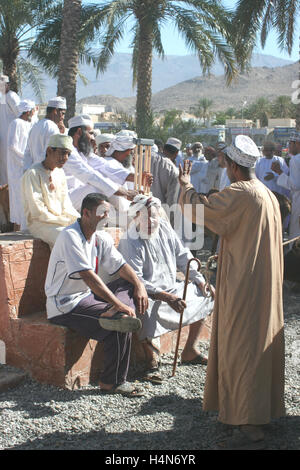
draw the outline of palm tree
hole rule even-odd
[[[198,102],[196,106],[197,107],[191,107],[191,109],[196,117],[203,119],[205,126],[207,125],[209,120],[212,115],[212,110],[211,110],[213,103],[214,102],[210,99],[206,98],[201,98]]]
[[[76,84],[77,80],[79,56],[78,37],[78,32],[81,27],[81,16],[82,0],[64,0],[63,15],[61,31],[60,49],[59,60],[58,76],[57,95],[66,97],[67,103],[67,109],[65,117],[66,123],[70,117],[75,116],[76,102]]]
[[[154,50],[160,57],[164,58],[164,51],[161,39],[161,27],[168,22],[173,23],[191,51],[197,54],[201,68],[204,73],[209,71],[216,58],[220,59],[225,68],[225,73],[228,83],[238,72],[237,64],[244,65],[248,56],[244,51],[237,56],[236,51],[241,51],[241,44],[236,42],[233,31],[234,25],[231,21],[232,16],[230,11],[224,8],[219,0],[182,0],[178,1],[166,0],[112,0],[103,2],[96,10],[105,18],[105,30],[102,41],[102,47],[99,58],[98,72],[104,70],[115,50],[117,44],[123,36],[126,24],[130,18],[133,19],[133,25],[131,30],[133,34],[133,53],[132,57],[133,75],[133,83],[137,85],[136,118],[137,131],[139,136],[145,136],[151,119],[152,75],[152,55]]]
[[[272,106],[273,110],[274,117],[283,118],[287,118],[291,117],[292,109],[292,104],[291,99],[289,96],[283,95],[277,97]]]
[[[264,48],[268,34],[271,29],[275,29],[277,33],[278,43],[281,49],[287,51],[289,55],[291,54],[295,37],[295,30],[296,22],[300,12],[300,0],[239,0],[237,4],[235,20],[238,32],[237,36],[244,42],[248,44],[250,50],[255,46],[257,32],[260,31],[260,41]],[[297,109],[296,126],[300,131],[300,104],[298,104]],[[299,80],[300,78],[300,67],[299,69]]]
[[[161,30],[165,23],[172,22],[175,26],[191,51],[197,54],[202,71],[207,74],[217,57],[224,65],[226,78],[229,83],[245,65],[249,59],[248,50],[248,45],[236,40],[235,26],[232,20],[233,16],[232,12],[224,8],[219,0],[100,0],[100,5],[94,4],[83,5],[81,13],[81,26],[78,30],[78,43],[79,63],[92,63],[96,66],[97,74],[105,71],[118,43],[122,39],[126,27],[131,23],[131,31],[133,35],[132,48],[133,85],[137,85],[136,118],[136,124],[138,135],[147,137],[147,128],[151,126],[153,117],[151,108],[152,86],[152,53],[156,52],[160,58],[164,58],[164,51],[161,39]],[[40,29],[35,41],[30,50],[31,57],[35,58],[52,76],[58,76],[57,58],[59,53],[62,25],[62,6],[60,1],[57,7],[55,18],[52,16]],[[92,48],[96,40],[101,48],[99,53]]]
[[[54,0],[29,0],[25,1],[19,0],[0,0],[0,59],[2,63],[3,73],[9,76],[10,80],[10,88],[17,93],[19,91],[21,76],[25,82],[32,81],[34,91],[39,94],[41,90],[39,78],[39,71],[38,67],[33,65],[27,60],[26,55],[31,46],[32,40],[32,36],[35,32],[40,24],[50,15],[52,6],[56,3]]]

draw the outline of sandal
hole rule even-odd
[[[139,330],[142,326],[141,320],[135,317],[129,316],[121,312],[118,312],[111,317],[103,317],[103,316],[99,318],[99,323],[102,328],[106,330],[122,332],[131,332]]]
[[[232,437],[228,438],[227,440],[223,442],[218,444],[218,449],[231,450],[262,450],[266,448],[266,444],[264,439],[254,440],[252,439],[240,430],[235,430]]]
[[[104,394],[119,394],[128,397],[140,397],[144,396],[144,392],[143,390],[128,382],[124,382],[123,384],[117,385],[111,389],[107,390],[101,389],[101,393]]]
[[[208,358],[201,354],[198,354],[194,359],[187,361],[181,360],[181,364],[184,365],[196,365],[198,364],[203,365],[207,365],[208,361]]]
[[[143,380],[148,381],[154,384],[162,384],[163,380],[160,373],[159,372],[159,367],[156,367],[149,369],[146,373],[143,378]]]

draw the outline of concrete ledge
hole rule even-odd
[[[5,366],[0,367],[0,393],[4,391],[6,391],[17,386],[27,377],[27,373],[19,371],[17,372],[13,372],[6,369]]]

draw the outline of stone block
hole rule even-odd
[[[93,340],[89,340],[80,336],[72,330],[52,324],[47,321],[45,312],[33,314],[22,318],[10,319],[11,336],[10,340],[6,339],[6,359],[8,364],[26,371],[38,382],[45,383],[68,389],[76,389],[96,380],[99,375],[102,361],[102,345]]]

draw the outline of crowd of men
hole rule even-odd
[[[284,357],[282,291],[283,273],[282,224],[292,238],[300,234],[300,133],[295,131],[291,137],[289,150],[291,155],[289,167],[281,156],[275,154],[276,148],[272,142],[265,142],[262,156],[252,139],[239,135],[230,146],[221,141],[214,148],[195,141],[182,150],[182,141],[172,136],[164,144],[157,141],[151,148],[151,169],[142,173],[144,186],[151,186],[151,194],[145,194],[134,189],[135,169],[134,152],[137,136],[134,131],[121,131],[114,135],[97,133],[89,115],[75,115],[65,125],[66,99],[54,96],[48,103],[45,118],[38,120],[36,104],[30,100],[22,100],[9,89],[9,79],[2,75],[1,80],[5,90],[0,107],[0,184],[8,184],[10,203],[10,220],[17,230],[26,230],[47,243],[51,251],[45,288],[47,299],[47,314],[50,322],[72,328],[82,335],[104,343],[104,361],[99,383],[102,393],[115,393],[133,397],[144,394],[140,388],[127,381],[132,337],[135,331],[145,351],[146,368],[143,378],[157,384],[163,383],[159,365],[160,335],[177,329],[183,313],[183,325],[189,325],[189,334],[181,355],[181,364],[208,364],[204,401],[204,410],[218,410],[220,422],[237,426],[238,432],[227,446],[256,448],[264,445],[264,436],[260,426],[283,414]],[[178,280],[178,270],[185,274],[187,265],[193,256],[183,232],[175,229],[182,214],[182,227],[189,223],[200,227],[203,223],[197,208],[204,208],[204,226],[219,236],[217,280],[215,288],[208,285],[202,274],[191,263],[186,301],[183,299],[184,282]],[[198,339],[206,318],[213,312],[213,322],[209,359],[198,350]],[[277,195],[291,200],[291,213],[282,220]],[[118,248],[106,230],[106,226],[119,226],[123,233]],[[116,278],[107,284],[99,275],[100,268]],[[179,206],[169,213],[163,208]],[[187,205],[193,207],[189,213],[184,212]]]

